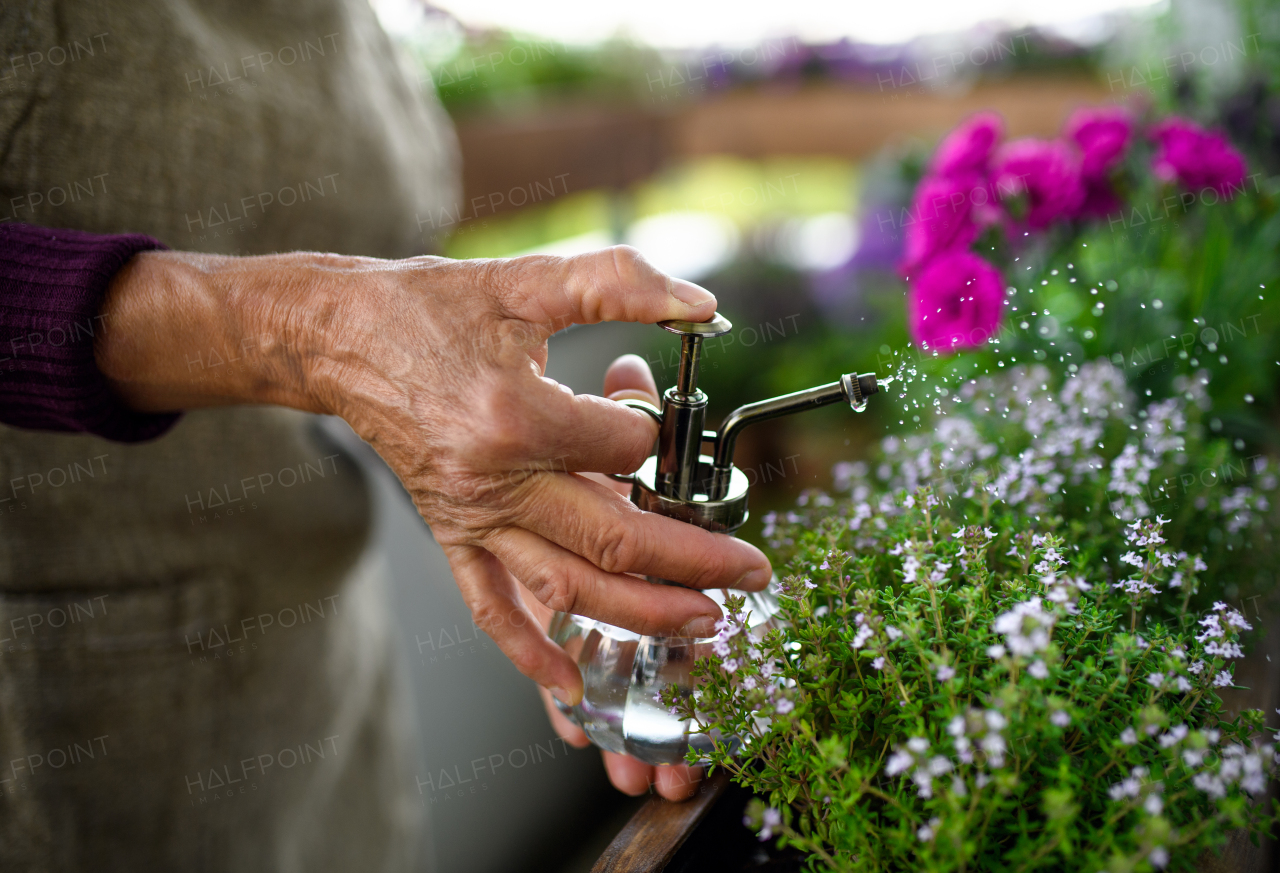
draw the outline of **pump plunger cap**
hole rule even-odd
[[[657,323],[660,327],[673,333],[689,336],[712,337],[723,335],[731,332],[732,324],[728,319],[717,313],[707,322],[695,322],[680,320],[668,320]]]

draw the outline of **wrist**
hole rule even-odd
[[[342,261],[352,260],[307,253],[242,258],[178,252],[149,252],[135,256],[113,280],[102,307],[104,329],[94,344],[98,366],[119,395],[135,410],[164,411],[230,404],[276,404],[312,411],[328,411],[313,388],[309,363],[324,358],[326,325],[333,324]]]
[[[359,295],[351,285],[351,270],[370,260],[320,253],[300,252],[277,255],[230,259],[204,278],[226,315],[226,340],[238,343],[233,351],[243,363],[234,386],[240,402],[280,405],[311,412],[334,414],[338,395],[326,374],[341,332],[352,328],[350,308]]]

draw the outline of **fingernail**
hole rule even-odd
[[[671,284],[671,294],[689,307],[697,307],[709,302],[715,302],[715,297],[711,292],[695,284],[679,279],[672,279]]]
[[[686,623],[676,635],[684,637],[702,638],[714,636],[716,632],[716,626],[719,616],[711,616],[704,615],[695,618]]]
[[[573,696],[569,692],[562,688],[558,687],[551,687],[548,690],[555,699],[567,706],[574,706]]]
[[[737,589],[751,591],[757,591],[765,589],[772,579],[772,569],[757,568],[745,574],[733,587]]]

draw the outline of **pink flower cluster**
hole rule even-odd
[[[924,348],[944,351],[982,346],[999,329],[1004,303],[1003,282],[998,269],[968,249],[986,226],[1001,225],[1012,237],[1043,230],[1058,221],[1103,216],[1121,207],[1113,179],[1134,137],[1134,123],[1125,109],[1107,107],[1081,109],[1070,117],[1059,140],[1021,139],[1002,144],[1003,120],[996,113],[982,113],[969,118],[947,136],[939,146],[913,197],[900,271],[909,281],[909,326],[914,340]],[[1213,188],[1225,199],[1243,185],[1245,161],[1221,134],[1206,131],[1184,119],[1171,117],[1149,131],[1158,148],[1152,167],[1158,178],[1198,189]]]
[[[1191,189],[1211,188],[1226,200],[1236,191],[1242,190],[1246,171],[1245,159],[1233,148],[1222,134],[1205,131],[1189,121],[1176,117],[1171,117],[1152,129],[1152,138],[1159,144],[1153,163],[1154,173],[1164,181],[1176,180]]]

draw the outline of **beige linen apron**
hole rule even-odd
[[[0,870],[393,871],[410,867],[422,812],[413,781],[412,742],[392,660],[382,563],[367,548],[371,510],[361,474],[347,456],[319,435],[310,416],[279,409],[243,408],[190,413],[166,436],[143,446],[0,427]],[[244,254],[304,248],[383,256],[415,255],[430,246],[415,221],[455,199],[456,151],[446,117],[401,71],[370,9],[359,0],[19,2],[0,5],[0,219],[98,232],[148,232],[174,248]],[[193,368],[236,366],[236,349],[188,349]]]

